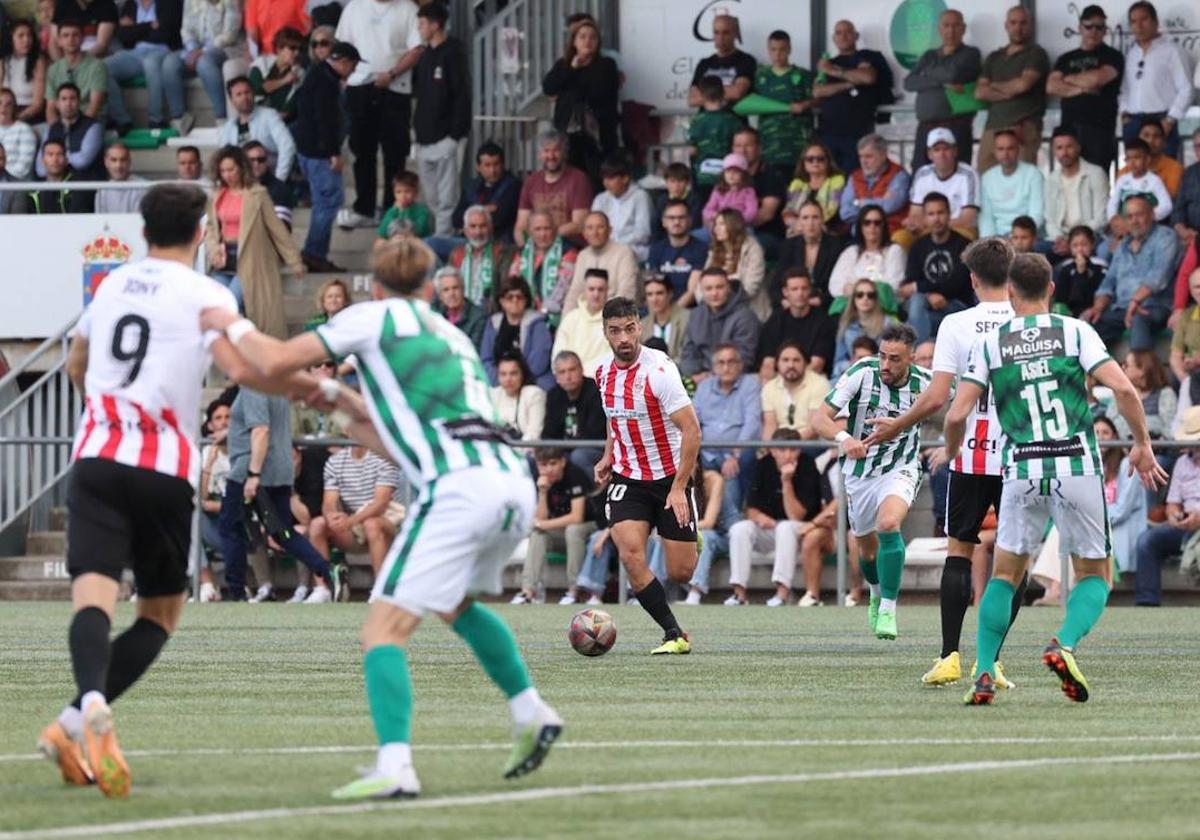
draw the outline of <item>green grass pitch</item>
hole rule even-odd
[[[187,609],[181,629],[149,676],[116,704],[117,724],[135,779],[129,801],[107,801],[94,789],[64,789],[55,768],[31,754],[37,732],[71,694],[64,605],[4,605],[0,676],[0,837],[127,836],[130,829],[155,838],[269,837],[550,838],[600,835],[628,838],[974,837],[1196,838],[1197,781],[1200,777],[1200,710],[1195,691],[1200,648],[1196,610],[1113,608],[1079,651],[1094,697],[1084,706],[1067,702],[1038,658],[1061,615],[1057,609],[1025,609],[1003,659],[1018,687],[989,708],[962,708],[964,684],[940,691],[921,688],[918,678],[938,651],[937,608],[901,605],[899,642],[885,643],[868,636],[865,609],[677,608],[696,645],[691,657],[651,658],[646,654],[659,635],[640,609],[612,607],[620,632],[614,651],[594,660],[575,655],[565,640],[571,607],[498,607],[514,627],[541,692],[566,718],[567,732],[540,771],[513,784],[499,777],[509,744],[508,709],[458,639],[436,620],[421,628],[410,653],[416,693],[415,758],[424,788],[422,799],[367,808],[333,803],[328,794],[372,760],[373,735],[364,699],[356,631],[365,606],[209,605]],[[123,604],[115,625],[125,627],[133,611]],[[973,610],[965,637],[973,650]]]

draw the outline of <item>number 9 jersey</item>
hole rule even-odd
[[[219,333],[200,331],[200,313],[208,307],[238,311],[234,296],[219,283],[174,261],[148,258],[119,268],[107,276],[71,334],[88,341],[85,406],[73,449],[73,460],[97,458],[175,476],[197,485],[200,469],[196,440],[199,423],[201,386],[212,360],[209,349]]]

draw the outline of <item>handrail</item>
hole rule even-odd
[[[55,334],[47,338],[18,364],[10,369],[8,373],[0,379],[0,391],[16,381],[17,377],[23,373],[55,344],[64,341],[70,331],[75,325],[80,316],[76,315],[63,327]],[[3,413],[3,408],[0,406],[0,417]]]
[[[176,179],[164,180],[116,181],[0,181],[0,192],[43,191],[56,191],[85,190],[89,191],[104,190],[128,191],[145,190],[161,184],[178,184],[195,186],[207,192],[212,187],[199,182]]]

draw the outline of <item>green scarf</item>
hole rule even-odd
[[[478,275],[479,281],[476,285],[472,254],[474,249],[468,242],[464,247],[464,255],[461,270],[464,287],[467,299],[483,305],[492,293],[494,274],[494,243],[489,243],[484,249],[484,257],[480,265]]]
[[[535,266],[535,257],[536,247],[530,237],[525,244],[520,255],[519,272],[529,285],[532,291],[536,307],[540,307],[543,300],[553,294],[558,280],[558,274],[563,252],[563,241],[561,237],[556,237],[553,243],[546,252],[540,275]]]

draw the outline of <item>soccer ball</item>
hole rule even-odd
[[[592,657],[602,655],[611,649],[615,643],[617,635],[615,623],[611,615],[602,610],[589,608],[578,612],[571,620],[568,637],[573,648],[582,655]]]

